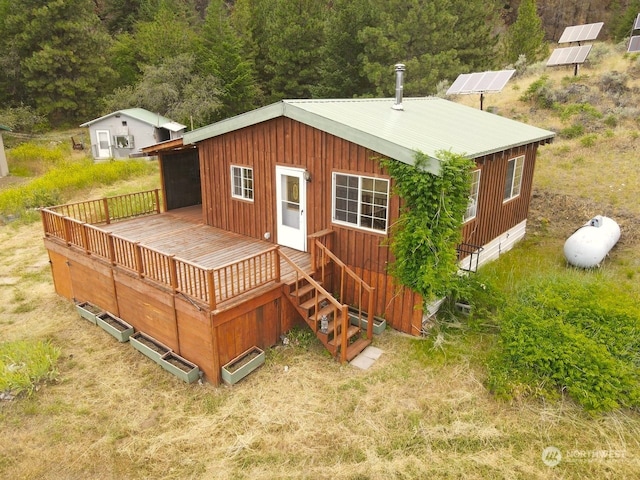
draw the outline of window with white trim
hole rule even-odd
[[[471,187],[469,197],[469,202],[462,222],[466,222],[476,217],[477,213],[479,192],[480,179],[482,170],[478,169],[472,172],[472,176]]]
[[[232,185],[232,197],[253,201],[254,196],[253,185],[253,169],[248,167],[233,166],[231,167]]]
[[[506,202],[520,195],[521,186],[523,171],[525,156],[521,155],[508,161],[507,170],[505,181],[504,194],[503,201]]]
[[[388,220],[389,180],[385,179],[338,173],[333,172],[333,210],[332,219],[334,223],[344,224],[378,232],[386,233]]]

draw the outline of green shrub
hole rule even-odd
[[[578,138],[584,134],[584,126],[581,124],[574,124],[569,127],[562,129],[559,133],[560,136],[569,139]]]
[[[498,348],[491,361],[488,383],[491,390],[499,396],[537,395],[553,399],[564,392],[589,411],[607,411],[622,407],[635,408],[640,407],[640,309],[630,295],[600,278],[560,276],[553,278],[544,278],[523,289],[501,312]]]
[[[573,103],[575,104],[563,105],[556,104],[554,107],[558,112],[562,121],[566,121],[575,116],[580,115],[586,119],[597,119],[602,118],[602,113],[590,104],[586,103]]]
[[[614,128],[618,125],[618,120],[616,116],[614,115],[609,115],[604,119],[604,123],[607,127]]]
[[[23,394],[31,395],[41,383],[55,380],[58,374],[56,364],[61,352],[48,342],[17,341],[0,343],[0,392],[16,395]]]
[[[590,134],[586,135],[580,139],[580,142],[582,146],[587,148],[592,147],[594,146],[598,137],[596,134]]]
[[[556,102],[553,90],[552,90],[549,78],[547,75],[543,75],[531,84],[520,98],[521,101],[531,103],[540,108],[551,109]]]
[[[46,118],[36,112],[32,107],[26,106],[22,106],[20,107],[8,108],[0,110],[0,124],[8,126],[14,131],[18,131],[24,133],[29,133],[44,132],[49,128]]]

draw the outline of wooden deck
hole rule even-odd
[[[204,269],[216,269],[264,252],[274,247],[273,243],[251,238],[205,225],[202,221],[201,205],[174,210],[156,215],[146,216],[115,222],[106,226],[109,232],[127,240],[169,255],[188,261]],[[281,245],[279,248],[302,269],[311,272],[311,257],[309,253],[298,251]],[[251,290],[218,305],[218,310],[224,310],[243,302],[249,296],[258,294],[273,286],[266,285]],[[282,283],[293,282],[297,275],[287,262],[280,260],[280,275]],[[224,282],[216,282],[216,289],[225,288]]]

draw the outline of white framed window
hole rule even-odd
[[[505,182],[503,202],[506,202],[520,195],[521,186],[523,171],[525,156],[522,155],[517,157],[513,158],[508,161],[507,170]]]
[[[253,169],[249,167],[231,166],[232,188],[232,197],[246,200],[253,201],[254,197],[253,182]]]
[[[372,231],[386,233],[388,222],[389,180],[385,179],[333,172],[333,200],[332,219],[334,223],[348,225]]]
[[[481,171],[482,170],[478,169],[472,172],[472,176],[471,187],[469,197],[469,202],[462,222],[466,222],[476,217],[477,213]]]
[[[117,135],[113,137],[113,142],[116,148],[123,149],[134,149],[134,137],[131,135]]]

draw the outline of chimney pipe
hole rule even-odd
[[[405,65],[400,63],[395,65],[396,79],[395,102],[392,108],[396,110],[403,110],[402,100],[403,96],[403,89]]]

